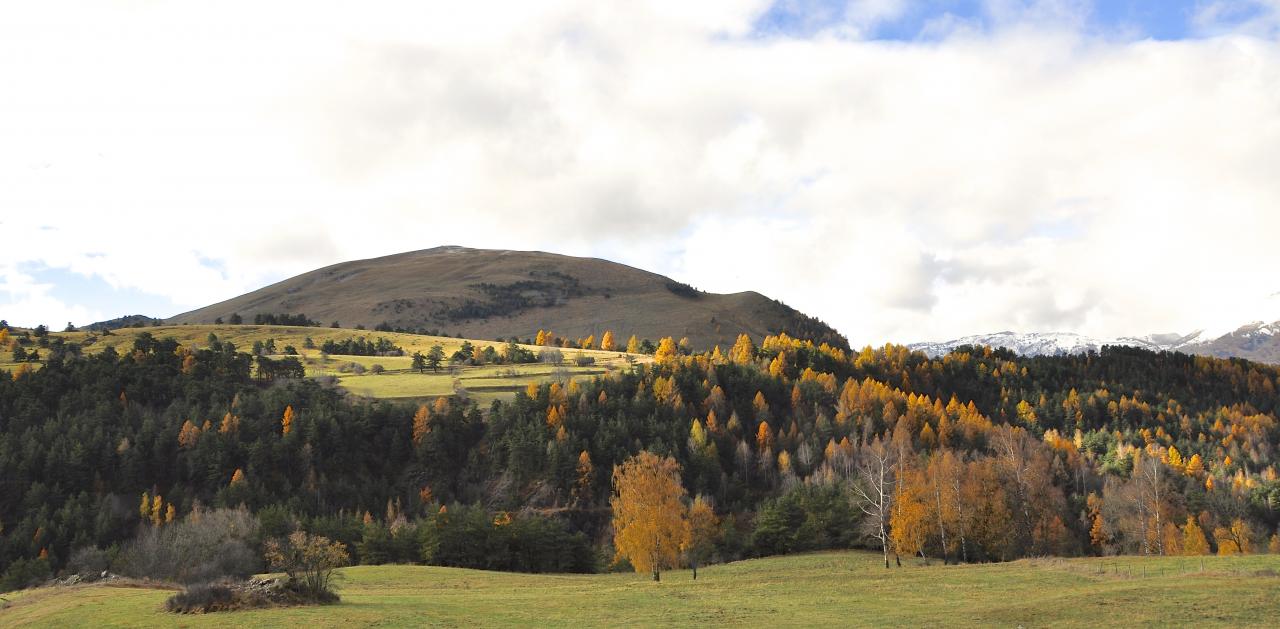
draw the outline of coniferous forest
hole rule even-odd
[[[219,509],[255,519],[253,545],[300,530],[339,542],[356,563],[406,562],[540,572],[592,572],[619,566],[610,522],[617,467],[643,451],[675,461],[680,488],[700,513],[679,563],[693,564],[820,549],[859,547],[883,553],[886,566],[911,555],[946,562],[990,562],[1044,555],[1251,553],[1280,551],[1280,481],[1276,475],[1280,369],[1254,363],[1112,347],[1097,354],[1029,358],[971,346],[934,360],[896,345],[853,353],[780,335],[756,344],[744,335],[728,352],[690,353],[664,338],[653,359],[588,381],[543,383],[485,409],[458,397],[413,404],[365,400],[284,369],[260,378],[261,361],[227,343],[195,348],[143,334],[128,352],[51,352],[43,369],[0,373],[0,554],[5,590],[36,582],[93,556],[110,567],[137,561],[141,537]]]

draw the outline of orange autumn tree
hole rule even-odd
[[[889,522],[892,547],[899,553],[905,555],[924,555],[923,550],[932,525],[929,500],[928,482],[923,471],[916,469],[905,469],[899,476],[892,503]]]
[[[714,548],[714,543],[719,531],[719,521],[710,502],[703,495],[697,495],[689,508],[688,517],[690,534],[689,539],[685,546],[685,554],[692,571],[694,581],[697,577],[697,569],[699,565],[704,564]]]
[[[606,330],[603,335],[600,342],[600,349],[608,351],[613,351],[616,349],[616,345],[613,333],[611,330]]]
[[[288,405],[285,410],[281,420],[282,426],[282,435],[287,435],[291,432],[294,419],[294,411],[291,405]]]
[[[431,415],[429,405],[425,404],[420,404],[412,419],[412,440],[415,446],[420,446],[425,436],[430,430],[429,424]]]
[[[577,504],[590,501],[593,476],[594,476],[594,467],[587,450],[582,450],[578,458],[576,469],[576,480],[571,492],[574,503]]]
[[[614,494],[610,501],[613,514],[614,543],[617,557],[628,559],[637,572],[651,572],[654,581],[659,581],[661,569],[675,567],[690,538],[691,532],[683,502],[686,492],[681,482],[679,464],[671,457],[661,458],[647,451],[643,451],[613,469]]]

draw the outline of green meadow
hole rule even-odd
[[[334,376],[341,387],[356,395],[382,399],[423,399],[460,394],[475,399],[483,408],[495,399],[508,399],[531,383],[570,379],[589,378],[629,366],[629,360],[644,362],[652,359],[648,356],[598,350],[561,349],[564,362],[559,365],[535,363],[531,364],[459,366],[444,364],[436,371],[416,372],[411,367],[413,352],[427,353],[433,345],[440,344],[448,356],[460,348],[465,339],[339,328],[251,325],[179,325],[120,329],[107,336],[86,332],[51,332],[50,336],[81,344],[87,353],[98,353],[111,346],[120,352],[128,351],[137,335],[146,332],[158,338],[171,337],[188,347],[207,347],[211,332],[221,341],[234,343],[239,351],[250,351],[256,341],[274,340],[277,352],[274,358],[281,358],[285,346],[294,346],[311,377]],[[329,355],[303,347],[308,337],[318,347],[328,340],[341,341],[353,337],[386,338],[405,350],[406,356],[363,356]],[[493,340],[468,339],[478,351],[490,345],[500,352],[506,343]],[[578,366],[574,360],[580,356],[594,359],[593,365]],[[0,369],[15,369],[17,364],[0,361]],[[372,373],[373,365],[380,365],[384,371],[379,374]],[[365,372],[355,374],[352,365],[359,365]],[[521,345],[536,352],[543,348]]]
[[[910,561],[903,567],[886,570],[875,552],[831,552],[751,560],[702,568],[695,582],[688,570],[666,572],[658,584],[639,574],[531,575],[421,566],[363,566],[341,569],[341,602],[336,605],[175,616],[161,609],[172,590],[98,585],[44,588],[7,594],[7,607],[0,612],[0,627],[202,627],[629,626],[735,625],[740,626],[1165,626],[1190,622],[1196,626],[1273,627],[1280,612],[1280,556],[1023,560],[1004,564],[948,566]]]

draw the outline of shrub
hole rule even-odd
[[[301,531],[296,531],[283,540],[267,540],[265,555],[272,568],[285,571],[298,590],[318,602],[331,602],[339,599],[332,590],[333,570],[349,563],[349,557],[344,545],[321,536],[311,535]]]
[[[207,582],[226,577],[244,578],[260,570],[261,562],[251,548],[258,528],[257,520],[244,508],[206,511],[198,510],[179,522],[163,526],[148,527],[123,548],[116,563],[115,571],[128,576],[162,580],[185,584]]]
[[[167,611],[175,613],[204,613],[232,609],[235,605],[235,594],[228,585],[204,583],[189,586],[182,592],[173,596],[166,601],[165,606]]]
[[[110,559],[106,551],[93,547],[82,547],[72,552],[66,567],[68,572],[79,575],[87,575],[96,576],[107,570],[110,564]]]

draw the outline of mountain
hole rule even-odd
[[[1233,357],[1271,363],[1280,363],[1280,321],[1272,323],[1253,322],[1226,334],[1215,335],[1200,331],[1185,335],[1173,333],[1131,337],[1096,338],[1072,333],[1017,333],[1009,331],[990,334],[968,336],[948,341],[915,343],[907,346],[913,350],[921,351],[932,357],[941,356],[959,347],[969,345],[1008,349],[1020,355],[1029,356],[1078,354],[1098,350],[1105,345],[1137,347],[1154,351],[1172,351],[1225,358]]]
[[[1242,326],[1234,331],[1214,339],[1192,344],[1182,351],[1224,358],[1229,357],[1247,358],[1254,361],[1280,364],[1280,321],[1269,323],[1258,321]]]
[[[97,322],[84,327],[88,330],[93,331],[111,330],[124,328],[141,327],[145,327],[162,323],[162,320],[139,314],[124,316],[109,320]]]
[[[741,332],[757,338],[781,332],[847,349],[847,340],[828,325],[756,292],[721,294],[704,292],[660,275],[602,259],[575,257],[542,252],[474,249],[448,246],[329,266],[285,280],[238,297],[169,318],[168,323],[207,323],[239,314],[247,323],[260,314],[301,314],[325,324],[338,320],[343,327],[387,325],[394,329],[429,330],[472,338],[532,338],[541,328],[565,337],[580,338],[612,330],[622,343],[629,335],[656,340],[664,336],[687,337],[695,348],[728,347]]]
[[[1017,333],[1010,331],[988,334],[974,335],[941,342],[926,342],[910,344],[909,349],[923,352],[932,357],[944,355],[961,346],[985,346],[1008,349],[1022,356],[1062,355],[1086,353],[1090,351],[1098,351],[1103,345],[1129,345],[1143,347],[1149,349],[1165,349],[1155,340],[1133,338],[1124,343],[1119,339],[1102,339],[1071,333]]]

